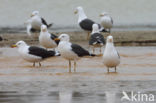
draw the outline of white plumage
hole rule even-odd
[[[106,67],[107,67],[107,71],[109,72],[109,68],[110,68],[114,67],[115,69],[115,73],[116,71],[116,66],[118,66],[120,62],[120,57],[117,51],[114,46],[113,41],[113,37],[112,36],[108,36],[107,39],[106,45],[103,55],[103,62]]]
[[[105,12],[100,14],[101,20],[101,24],[105,29],[109,29],[109,32],[111,32],[111,28],[113,27],[113,21],[112,17],[107,13]]]
[[[58,46],[58,50],[63,58],[67,59],[69,62],[69,72],[71,72],[71,61],[74,61],[74,73],[76,70],[76,61],[80,58],[78,57],[89,56],[96,56],[92,54],[91,54],[86,50],[80,46],[79,45],[70,43],[70,38],[68,34],[61,34],[59,37],[60,41]]]
[[[47,23],[43,18],[39,16],[39,11],[33,11],[31,14],[31,18],[26,21],[25,23],[27,26],[27,34],[30,36],[38,36],[35,34],[32,35],[31,33],[40,32],[41,25],[44,24],[45,25],[49,28],[52,24],[47,24]]]
[[[18,51],[21,57],[25,60],[29,62],[32,62],[34,67],[35,65],[35,63],[38,62],[40,66],[41,66],[40,62],[45,59],[53,56],[59,56],[59,54],[57,52],[53,51],[47,51],[46,49],[34,46],[30,46],[28,45],[23,41],[18,41],[14,47],[18,46],[16,47],[18,47]]]
[[[58,37],[53,34],[50,34],[47,29],[47,26],[46,25],[42,25],[41,27],[41,31],[39,37],[39,42],[43,47],[48,48],[56,48],[57,46],[57,44],[54,39]]]

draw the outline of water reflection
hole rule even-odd
[[[106,103],[117,103],[115,102],[116,100],[116,93],[114,92],[106,92]]]
[[[72,92],[70,92],[64,91],[66,92],[59,92],[59,103],[72,103]]]
[[[106,99],[106,103],[118,103],[116,102],[115,102],[116,96],[115,92],[106,92],[102,94],[100,93],[101,94],[95,93],[86,93],[74,92],[68,91],[52,92],[43,93],[41,92],[35,92],[29,91],[26,93],[22,94],[18,92],[11,92],[3,91],[5,92],[0,92],[0,103],[5,103],[3,102],[10,103],[86,103],[88,102],[93,103],[97,102],[95,103],[101,103],[101,101],[105,101]]]

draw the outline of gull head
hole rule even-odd
[[[80,12],[83,12],[83,8],[80,6],[78,6],[74,12],[76,14]]]
[[[45,25],[41,25],[41,31],[43,32],[47,32],[47,26]]]
[[[38,15],[39,15],[39,11],[34,11],[31,13],[31,17]]]
[[[70,38],[68,34],[61,34],[59,37],[60,41],[70,41]]]
[[[113,43],[113,36],[108,36],[107,39],[107,43]]]
[[[103,12],[98,16],[102,17],[108,15],[108,13],[107,12]]]
[[[99,33],[99,29],[98,24],[93,24],[92,27],[92,34],[95,33]]]
[[[21,48],[19,47],[27,46],[27,44],[25,42],[21,40],[22,41],[19,41],[15,44],[11,46],[12,48],[16,47]]]

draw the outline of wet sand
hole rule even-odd
[[[1,77],[0,81],[4,82],[7,78],[7,81],[25,81],[24,77],[25,78],[30,78],[33,80],[47,80],[47,78],[48,77],[50,81],[71,81],[74,77],[78,80],[85,81],[85,80],[90,81],[90,80],[95,81],[114,81],[123,80],[127,81],[134,80],[155,80],[156,74],[156,63],[155,65],[156,57],[156,51],[155,53],[156,48],[154,47],[117,47],[118,52],[119,51],[121,58],[121,63],[117,68],[118,73],[113,73],[114,69],[113,68],[111,69],[112,73],[107,74],[106,69],[107,68],[103,65],[102,60],[102,56],[81,58],[77,63],[77,72],[75,73],[68,73],[68,61],[60,57],[53,57],[46,60],[42,62],[42,68],[37,65],[38,66],[34,67],[31,65],[33,64],[26,61],[19,57],[18,53],[16,48],[1,48],[0,50],[1,54],[0,61],[0,77]],[[88,48],[87,44],[83,47]],[[96,54],[98,54],[98,50],[97,48]]]
[[[131,46],[123,47],[117,46],[117,50],[119,51],[121,58],[121,64],[117,68],[117,73],[113,73],[113,69],[111,69],[112,73],[107,73],[102,61],[102,57],[100,56],[89,58],[81,58],[77,63],[77,73],[68,73],[68,62],[60,57],[56,57],[50,58],[42,62],[42,67],[32,67],[32,63],[27,62],[20,58],[17,52],[17,48],[13,48],[5,47],[0,48],[0,102],[5,103],[50,103],[88,103],[86,102],[95,103],[99,103],[103,102],[108,103],[121,103],[122,91],[126,91],[129,93],[132,91],[136,92],[149,93],[156,95],[156,63],[155,65],[156,57],[156,48],[151,46],[145,47],[129,47]],[[87,49],[88,49],[87,42],[76,42],[78,43]],[[96,50],[97,55],[99,50]],[[132,103],[127,101],[125,103]]]

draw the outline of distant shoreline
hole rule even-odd
[[[111,34],[114,38],[115,45],[122,46],[156,46],[156,30],[154,31],[147,30],[143,30],[139,31],[113,31]],[[30,44],[37,45],[38,45],[38,37],[36,38],[32,38],[27,35],[26,32],[18,32],[18,34],[15,30],[15,32],[10,31],[8,32],[1,32],[0,35],[3,39],[4,40],[0,41],[0,46],[10,46],[10,45],[15,43],[20,40],[23,40]],[[64,31],[60,32],[51,32],[59,36],[62,33],[66,33],[70,35],[72,43],[73,42],[89,42],[86,39],[87,35],[86,32],[82,31]],[[107,33],[103,33],[105,39],[109,34]]]

